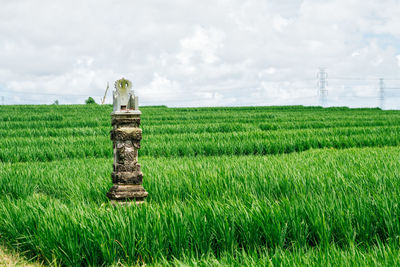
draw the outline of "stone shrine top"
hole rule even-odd
[[[138,109],[138,96],[134,96],[134,92],[132,89],[132,82],[126,79],[122,78],[122,79],[115,81],[114,86],[116,90],[114,91],[113,92],[113,113],[126,112],[132,112],[136,113],[140,112]]]

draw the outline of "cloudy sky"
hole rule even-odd
[[[98,103],[105,91],[107,82],[111,83],[122,77],[132,80],[135,92],[139,96],[141,105],[200,106],[282,105],[294,104],[319,105],[316,74],[319,67],[325,67],[328,73],[328,105],[371,106],[379,105],[378,77],[385,78],[385,88],[400,88],[400,0],[264,0],[205,0],[201,1],[181,0],[112,1],[38,0],[0,0],[0,100],[8,104],[50,104],[57,98],[61,104],[74,103],[83,103],[85,98],[92,95]],[[386,89],[386,108],[400,108],[400,90]],[[110,93],[105,102],[111,103]]]

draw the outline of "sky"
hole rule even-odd
[[[212,106],[319,105],[316,72],[323,66],[328,74],[328,106],[373,107],[379,106],[379,78],[384,78],[385,90],[385,109],[400,109],[400,0],[205,0],[201,1],[187,0],[132,1],[80,0],[0,0],[0,101],[5,104],[51,104],[57,99],[60,104],[83,104],[85,99],[91,96],[99,103],[103,97],[108,81],[111,85],[105,103],[112,103],[111,91],[114,81],[123,77],[132,81],[135,94],[139,96],[140,105],[166,105],[171,107]]]

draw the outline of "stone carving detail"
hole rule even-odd
[[[114,173],[115,172],[133,172],[139,170],[140,172],[140,164],[136,162],[135,163],[129,164],[121,164],[115,163],[113,166]]]
[[[142,203],[148,194],[142,186],[143,172],[142,174],[138,160],[138,151],[142,137],[142,130],[139,128],[140,124],[140,117],[141,113],[137,108],[137,100],[136,105],[130,106],[129,102],[124,109],[115,109],[117,104],[125,103],[126,99],[122,97],[125,91],[130,92],[129,98],[134,100],[138,98],[130,91],[131,85],[129,80],[122,79],[116,82],[116,89],[120,91],[113,93],[117,99],[114,99],[114,111],[111,115],[112,121],[111,139],[113,142],[114,156],[114,160],[112,178],[113,186],[106,195],[112,202],[124,204],[128,204],[134,201],[138,204]]]
[[[142,138],[142,131],[140,128],[128,127],[120,127],[122,128],[117,128],[112,130],[111,133],[111,138],[112,140],[121,141],[132,141],[130,140],[136,141],[134,140],[140,141]]]

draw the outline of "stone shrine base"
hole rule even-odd
[[[140,111],[130,110],[129,111],[119,112],[113,112],[111,115],[112,121],[111,140],[113,141],[114,159],[112,178],[113,185],[107,194],[107,196],[113,204],[130,205],[139,204],[143,203],[148,194],[142,185],[143,176],[138,161],[138,151],[140,148],[140,142],[142,138],[142,130],[139,128],[140,124]]]
[[[130,202],[134,203],[139,204],[143,203],[145,198],[148,196],[148,191],[147,193],[142,185],[114,185],[107,194],[107,196],[111,201],[111,203],[120,204],[124,204],[124,202],[128,203]]]

